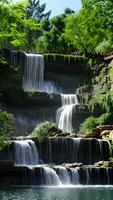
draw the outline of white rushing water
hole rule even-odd
[[[62,166],[58,166],[53,169],[47,166],[45,166],[44,168],[43,166],[43,171],[44,169],[43,174],[44,184],[47,185],[59,185],[57,186],[65,185],[69,185],[67,186],[74,184],[72,185],[77,185],[81,184],[79,182],[79,176],[78,169],[80,168],[74,168],[66,169],[66,168]]]
[[[76,168],[70,168],[71,174],[71,183],[75,185],[79,185],[80,184],[79,179],[79,171],[78,173],[79,168],[78,167]]]
[[[15,151],[15,161],[17,165],[25,165],[23,166],[31,165],[35,165],[39,164],[39,157],[37,148],[35,144],[32,140],[17,140],[19,141],[14,141]]]
[[[49,167],[43,167],[44,172],[43,170],[44,182],[44,184],[47,185],[62,185],[61,181],[57,173],[56,172],[56,171]]]
[[[61,94],[62,107],[57,110],[56,116],[56,120],[58,124],[58,128],[66,132],[70,132],[70,134],[73,130],[73,126],[72,122],[73,118],[73,110],[76,105],[79,104],[77,97],[77,95],[73,94]]]
[[[58,175],[63,185],[67,185],[71,184],[71,181],[70,176],[66,168],[62,166],[60,166],[56,169],[58,170]]]
[[[43,81],[44,73],[43,75],[44,71],[44,62],[43,55],[37,54],[26,54],[26,62],[24,68],[23,85],[23,87],[25,91],[42,91],[43,89]]]

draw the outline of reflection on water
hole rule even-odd
[[[9,187],[11,188],[0,188],[0,200],[112,200],[113,194],[113,187],[67,187],[62,188],[60,187],[32,187],[28,188],[22,187],[18,188],[14,187]]]

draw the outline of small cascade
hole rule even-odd
[[[79,185],[80,184],[79,177],[79,171],[78,173],[79,169],[78,167],[75,168],[70,168],[71,176],[71,183],[74,185]]]
[[[25,166],[30,165],[35,165],[39,164],[39,160],[38,151],[35,144],[32,140],[19,140],[21,141],[16,141],[14,142],[15,152],[15,159],[16,165],[21,165]]]
[[[45,80],[44,82],[43,91],[49,93],[62,93],[62,87],[57,84],[57,83],[51,80]]]
[[[44,185],[62,185],[61,181],[55,170],[49,167],[43,167],[43,171],[44,169],[43,173]]]
[[[58,124],[58,128],[66,132],[70,132],[70,134],[73,130],[73,123],[72,125],[73,119],[73,110],[76,105],[79,104],[77,97],[77,95],[71,94],[61,94],[62,107],[57,110],[56,116],[56,120]]]
[[[67,169],[65,167],[61,166],[57,167],[59,168],[56,168],[58,175],[63,185],[67,185],[71,184],[71,181],[70,176]]]
[[[24,69],[23,83],[23,87],[25,91],[42,91],[43,89],[43,80],[44,74],[43,76],[44,70],[44,60],[42,55],[38,54],[26,54],[26,63]]]
[[[53,168],[55,169],[53,169],[49,167],[45,166],[46,167],[43,167],[42,178],[43,178],[42,183],[43,181],[45,185],[73,185],[71,184],[76,185],[80,184],[79,181],[79,168],[74,168],[66,169],[66,168],[62,166],[57,166]]]
[[[18,61],[18,55],[17,57],[18,53],[17,51],[11,51],[11,65],[15,67],[17,65]]]

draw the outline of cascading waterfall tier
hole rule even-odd
[[[79,104],[77,97],[77,95],[71,94],[61,94],[62,107],[57,110],[56,116],[56,120],[58,124],[58,128],[66,132],[70,132],[69,133],[73,132],[73,110],[75,106]]]
[[[54,168],[48,167],[50,166],[46,166],[41,169],[43,169],[42,172],[42,183],[45,185],[71,185],[71,184],[76,185],[80,184],[79,181],[79,168],[74,168],[66,169],[65,167],[61,166],[54,166]]]
[[[39,151],[40,156],[44,162],[44,163],[48,163],[52,164],[52,163],[56,164],[69,163],[76,163],[76,162],[85,164],[86,165],[93,164],[98,161],[103,160],[109,160],[109,145],[108,141],[104,140],[81,138],[69,138],[62,137],[58,138],[49,138],[43,141],[43,143],[41,143],[37,144],[38,148],[39,150],[40,148],[40,153]]]
[[[43,142],[38,144],[36,141],[36,145],[33,140],[20,140],[14,141],[13,145],[11,148],[11,152],[13,147],[15,147],[15,165],[10,165],[12,166],[4,169],[4,175],[0,174],[1,182],[8,180],[8,183],[11,185],[43,185],[49,186],[76,185],[82,184],[83,185],[92,185],[99,184],[103,185],[108,184],[108,185],[113,184],[113,168],[109,167],[110,168],[99,168],[92,165],[91,164],[97,161],[102,160],[108,160],[109,155],[108,154],[109,149],[109,145],[108,141],[94,139],[70,138],[49,138]],[[45,164],[40,164],[39,166],[40,161],[39,156],[43,160]],[[76,163],[81,162],[88,165],[83,166]],[[64,163],[63,165],[59,165],[59,163]],[[37,148],[40,150],[38,154]],[[77,165],[82,167],[74,167]],[[9,159],[10,164],[11,159]],[[50,161],[50,165],[48,164]]]
[[[42,176],[43,174],[43,179],[44,185],[62,185],[62,183],[58,175],[55,170],[49,167],[45,166],[44,168],[43,166],[43,171]]]
[[[21,165],[26,166],[31,165],[35,165],[39,164],[39,157],[37,148],[35,144],[32,140],[19,140],[21,141],[16,141],[14,142],[15,152],[15,161],[16,165]]]
[[[43,80],[44,74],[43,76],[44,70],[44,62],[43,55],[37,54],[26,54],[26,62],[24,68],[23,85],[23,87],[25,91],[43,91]]]
[[[101,160],[108,160],[110,155],[109,154],[109,145],[108,141],[104,140],[92,139],[72,138],[49,138],[40,143],[35,144],[35,142],[31,140],[19,140],[14,142],[15,152],[15,158],[16,164],[21,165],[36,165],[40,163],[40,159],[46,164],[50,163],[51,164],[74,163],[79,162],[77,163],[82,163],[86,165],[93,164]],[[40,150],[38,153],[38,149]]]

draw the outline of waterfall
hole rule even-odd
[[[44,64],[44,60],[42,55],[38,54],[26,54],[26,63],[24,67],[23,85],[24,90],[27,91],[42,91],[43,89],[43,80]]]
[[[58,166],[53,169],[49,167],[45,166],[46,167],[43,167],[42,177],[43,179],[42,183],[43,181],[45,185],[72,185],[70,184],[76,185],[80,184],[79,181],[79,174],[78,172],[79,168],[74,168],[66,169],[66,168],[62,166]]]
[[[79,177],[79,171],[78,173],[79,168],[70,168],[71,176],[71,183],[75,185],[79,185],[80,184]]]
[[[69,133],[73,132],[73,123],[72,125],[73,119],[73,110],[76,105],[79,104],[77,97],[77,95],[71,94],[61,94],[62,107],[57,110],[56,116],[56,120],[58,124],[58,128],[66,132],[71,132]]]
[[[61,181],[55,170],[51,168],[47,167],[43,167],[44,172],[43,170],[43,172],[44,184],[47,185],[62,185]]]
[[[15,160],[17,165],[25,165],[23,166],[31,165],[35,165],[39,164],[39,160],[38,151],[35,144],[32,140],[22,140],[18,141],[14,141],[15,151]]]
[[[71,184],[71,180],[68,172],[66,168],[62,166],[60,166],[57,168],[57,172],[60,179],[62,183],[62,184],[67,185]]]
[[[74,104],[79,104],[77,97],[77,95],[73,94],[61,94],[61,96],[62,106]]]
[[[55,164],[70,163],[77,163],[75,162],[86,164],[84,165],[93,164],[101,160],[106,160],[106,162],[109,158],[109,143],[105,140],[99,141],[101,140],[95,139],[90,139],[84,138],[86,139],[80,138],[65,138],[62,137],[58,138],[50,138],[46,139],[43,143],[40,143],[38,148],[40,149],[40,156],[45,163]]]
[[[18,52],[16,51],[11,51],[11,65],[15,67],[16,67],[16,66],[18,62],[18,55],[17,57]]]

